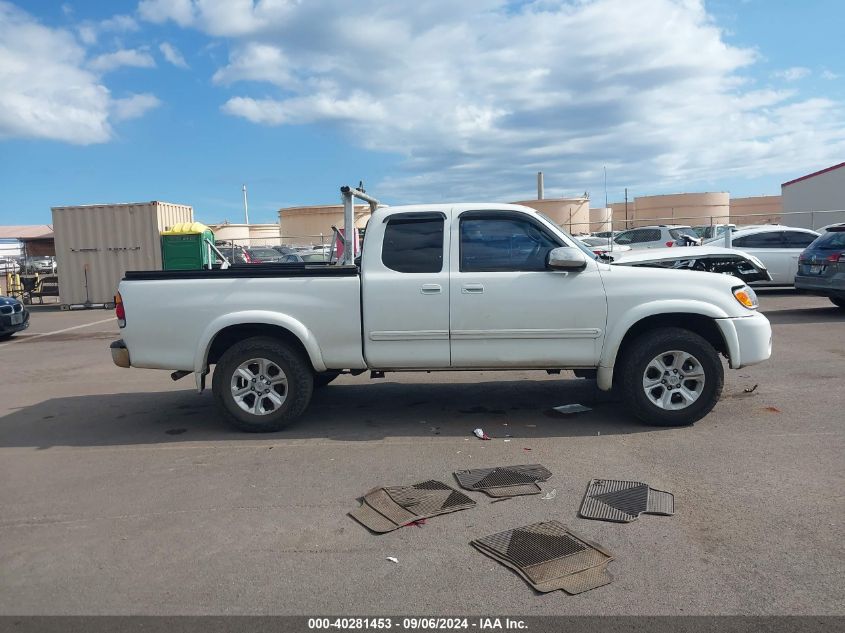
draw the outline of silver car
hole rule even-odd
[[[614,244],[629,246],[633,249],[658,248],[677,246],[688,246],[702,243],[690,226],[682,225],[661,225],[657,226],[649,226],[632,229],[623,232],[614,238]]]

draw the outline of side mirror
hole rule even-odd
[[[573,247],[558,247],[549,251],[546,262],[547,268],[554,270],[571,271],[576,271],[583,270],[587,264],[587,257],[580,249]]]

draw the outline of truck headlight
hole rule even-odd
[[[733,294],[737,301],[745,307],[752,310],[757,308],[759,305],[758,299],[756,294],[747,284],[733,289]]]

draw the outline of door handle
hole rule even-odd
[[[423,284],[421,287],[421,294],[439,294],[443,291],[441,285],[437,284]]]
[[[484,288],[483,284],[477,283],[472,283],[470,284],[465,284],[461,290],[462,294],[479,294],[484,292]]]

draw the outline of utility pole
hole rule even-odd
[[[627,229],[631,227],[629,227],[628,218],[628,197],[627,186],[625,189],[625,228]]]
[[[248,207],[247,188],[244,183],[242,187],[243,197],[244,215],[246,224],[249,225]]]
[[[605,208],[609,207],[608,206],[607,185],[607,173],[606,166],[604,166],[604,181],[605,203]]]

